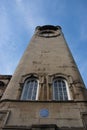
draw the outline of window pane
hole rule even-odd
[[[32,100],[35,100],[36,98],[37,86],[37,82],[34,81],[33,83],[33,87],[32,96]]]
[[[26,84],[26,88],[24,85],[25,88],[23,92],[23,98],[22,96],[23,100],[26,100],[27,96],[28,84],[27,82]]]
[[[28,79],[25,83],[23,90],[22,98],[20,99],[27,100],[36,100],[37,88],[38,84],[36,79]]]
[[[57,79],[53,81],[53,96],[54,100],[68,100],[68,98],[66,86],[65,80],[61,78],[62,79]]]
[[[63,95],[60,95],[60,100],[63,100]]]
[[[62,91],[62,88],[60,86],[59,91]]]
[[[30,99],[31,99],[32,91],[32,81],[29,81],[27,93],[27,100]]]
[[[66,96],[65,95],[64,100],[68,100],[68,97]]]

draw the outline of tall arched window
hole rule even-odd
[[[66,80],[62,78],[57,78],[53,80],[53,100],[57,100],[60,101],[65,100],[69,100],[69,95],[68,86]]]
[[[21,100],[37,100],[38,98],[38,80],[35,78],[29,78],[25,81],[24,85],[23,90],[21,97]]]

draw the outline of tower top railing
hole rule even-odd
[[[37,26],[35,30],[41,30],[39,31],[46,30],[54,30],[55,31],[60,29],[61,30],[62,29],[61,26],[57,26],[49,25],[46,25],[42,26]]]

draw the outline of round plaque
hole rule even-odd
[[[48,109],[41,109],[40,112],[40,116],[43,117],[48,117],[49,116],[49,112]]]

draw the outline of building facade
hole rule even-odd
[[[46,26],[40,26],[36,27],[35,32],[29,44],[20,61],[18,66],[15,71],[12,77],[8,75],[8,76],[1,75],[0,78],[0,98],[1,96],[0,103],[0,129],[13,130],[13,129],[18,130],[20,129],[25,130],[81,130],[87,130],[87,91],[83,81],[76,64],[65,40],[62,30],[60,26],[44,25]]]

